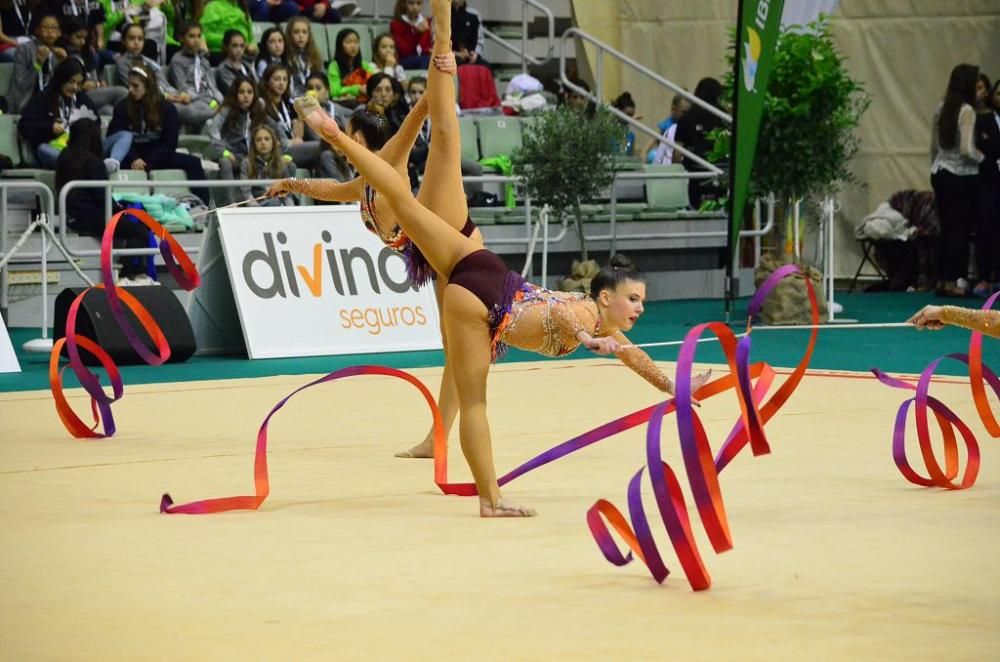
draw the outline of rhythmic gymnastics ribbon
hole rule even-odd
[[[111,409],[112,404],[124,396],[123,382],[119,370],[107,352],[92,340],[76,333],[76,322],[80,306],[85,296],[92,290],[104,290],[112,315],[133,349],[149,365],[160,365],[170,358],[170,347],[160,327],[142,304],[126,290],[115,287],[111,266],[111,248],[115,229],[125,215],[131,216],[148,227],[159,240],[159,249],[168,270],[181,288],[190,291],[199,285],[200,277],[194,264],[179,243],[163,226],[142,210],[128,209],[114,215],[107,223],[102,239],[100,264],[103,284],[88,288],[74,299],[67,314],[65,336],[55,342],[50,356],[49,379],[58,416],[74,438],[106,438],[114,435],[116,428]],[[73,411],[66,399],[63,388],[63,371],[70,366],[91,399],[92,424],[88,425]],[[90,352],[108,373],[112,395],[106,393],[100,383],[99,377],[84,366],[80,356],[80,348]],[[155,353],[149,349],[130,324],[125,314],[126,307],[134,314],[156,347]],[[70,363],[61,369],[59,365],[60,353],[65,344]],[[96,431],[99,424],[103,426],[103,433]]]
[[[892,377],[877,368],[871,371],[881,382],[891,387],[917,391],[916,395],[900,404],[894,424],[892,450],[894,462],[901,473],[909,482],[926,487],[939,487],[947,489],[967,489],[975,484],[980,465],[980,450],[975,435],[959,416],[938,399],[928,395],[931,380],[938,366],[946,359],[954,359],[968,366],[973,399],[977,412],[987,431],[994,438],[1000,438],[1000,424],[990,407],[984,381],[988,382],[994,393],[1000,398],[1000,379],[982,360],[982,332],[974,331],[971,335],[968,354],[955,353],[935,359],[921,373],[916,385]],[[914,408],[918,444],[927,475],[921,475],[911,465],[906,454],[906,423],[911,404]],[[931,445],[931,438],[928,422],[928,408],[932,411],[943,437],[945,467],[941,467]],[[961,434],[966,447],[967,463],[961,479],[956,482],[959,472],[959,456],[955,429]],[[983,310],[991,309],[999,297],[1000,293],[995,293],[984,303]]]
[[[678,410],[678,428],[686,469],[697,506],[716,551],[726,551],[732,544],[716,476],[748,443],[756,456],[770,451],[762,428],[786,401],[802,379],[815,346],[818,330],[813,329],[802,361],[775,394],[763,406],[759,405],[774,381],[775,371],[766,363],[749,364],[750,335],[738,338],[721,322],[698,325],[687,334],[678,362],[675,398],[632,413],[591,430],[551,448],[502,476],[498,481],[502,486],[533,470],[628,429],[647,423],[647,453],[650,472],[660,513],[693,588],[707,588],[710,580],[693,541],[688,513],[675,473],[660,458],[660,426],[664,415]],[[266,458],[269,421],[297,393],[320,384],[360,375],[384,375],[405,380],[421,392],[433,414],[434,481],[444,494],[471,496],[477,494],[475,483],[450,483],[447,474],[447,444],[438,407],[428,389],[418,379],[402,371],[378,366],[359,366],[338,370],[296,389],[271,409],[258,431],[254,465],[255,495],[224,497],[176,505],[168,493],[161,498],[160,512],[171,514],[205,514],[259,508],[270,493]],[[632,559],[619,553],[601,517],[607,518],[640,559],[644,561],[657,581],[662,582],[668,573],[656,549],[637,491],[643,469],[630,481],[629,496],[634,532],[614,505],[602,499],[591,508],[586,517],[599,547],[612,564],[623,565]],[[713,461],[704,428],[693,406],[693,397],[703,400],[735,387],[742,414]],[[708,329],[719,337],[732,373],[701,387],[695,394],[691,390],[691,372],[699,336]],[[757,314],[767,295],[780,280],[800,272],[796,266],[790,265],[778,269],[760,288],[748,308],[751,317]],[[810,281],[805,280],[812,307],[812,325],[818,322],[818,305]]]
[[[653,407],[647,429],[647,465],[634,473],[627,490],[631,527],[624,515],[609,501],[600,498],[587,512],[587,521],[594,539],[605,558],[614,565],[624,566],[637,557],[645,564],[656,581],[662,583],[670,573],[657,548],[641,497],[641,478],[648,468],[658,513],[692,589],[703,590],[710,587],[711,579],[698,550],[692,531],[690,514],[676,473],[670,465],[662,460],[660,431],[663,416],[675,409],[682,457],[696,507],[714,551],[721,553],[733,547],[718,476],[748,443],[755,457],[770,451],[763,427],[785,403],[803,378],[815,346],[818,330],[814,328],[801,361],[788,378],[766,403],[760,405],[774,379],[774,371],[765,363],[759,371],[760,377],[755,385],[751,380],[756,376],[749,363],[752,334],[747,334],[738,341],[728,327],[717,322],[695,326],[686,336],[678,357],[675,399]],[[699,337],[706,331],[711,331],[718,337],[733,374],[737,376],[737,396],[741,411],[740,418],[713,459],[707,435],[696,409],[692,406],[691,371]],[[748,313],[751,318],[757,314],[767,296],[781,279],[800,272],[796,265],[786,265],[775,271],[760,287],[750,302]],[[818,304],[812,284],[806,277],[805,282],[811,306],[812,325],[817,325],[819,314]],[[612,526],[631,551],[622,555],[606,524]],[[704,388],[697,393],[699,398],[707,395]]]

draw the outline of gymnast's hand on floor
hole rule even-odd
[[[453,52],[434,55],[433,60],[436,69],[445,73],[453,75],[457,72],[457,65],[455,55]]]
[[[938,330],[942,329],[945,325],[942,320],[942,310],[941,306],[927,305],[906,321],[912,324],[919,329],[927,329]]]

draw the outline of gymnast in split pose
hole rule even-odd
[[[451,50],[451,4],[449,0],[432,0],[434,41],[432,66],[428,73],[427,91],[409,113],[395,136],[388,138],[389,124],[383,115],[367,108],[358,110],[348,122],[347,134],[363,148],[376,151],[379,157],[406,179],[408,156],[429,113],[431,121],[431,137],[425,172],[434,174],[423,179],[416,200],[481,248],[483,242],[481,234],[469,217],[467,202],[462,185],[460,129],[455,111],[455,89],[451,77],[456,71],[455,55]],[[410,279],[420,288],[430,279],[433,267],[409,237],[392,207],[363,174],[346,184],[330,180],[285,179],[275,183],[268,192],[272,196],[290,192],[302,193],[319,200],[345,202],[360,202],[362,218],[366,226],[388,246],[404,255]],[[447,351],[449,342],[446,327],[442,322],[442,339],[446,358],[438,400],[447,437],[460,407]],[[417,458],[433,456],[433,430],[429,430],[423,441],[410,449],[397,453],[397,457]],[[435,287],[439,310],[443,308],[443,297],[448,278],[438,272]]]
[[[919,329],[927,328],[938,331],[946,325],[953,325],[980,332],[989,336],[1000,338],[1000,311],[994,310],[971,309],[962,307],[927,305],[910,318],[908,322],[913,324]]]
[[[548,355],[566,355],[582,345],[600,354],[614,353],[625,364],[662,391],[672,394],[674,385],[643,350],[633,347],[622,332],[631,329],[643,311],[645,284],[631,266],[619,257],[593,279],[590,295],[554,292],[532,285],[507,268],[502,260],[421,204],[411,193],[407,179],[375,154],[344,133],[312,97],[296,99],[296,109],[305,122],[343,153],[387,204],[409,238],[419,247],[436,273],[448,280],[443,293],[442,319],[448,341],[447,360],[452,369],[460,403],[459,427],[462,450],[474,477],[480,499],[481,517],[519,517],[535,515],[533,510],[500,497],[486,408],[486,387],[489,368],[508,345]],[[708,372],[693,379],[692,390],[696,391],[709,377]],[[453,195],[461,196],[461,181],[455,180]],[[435,169],[428,176],[439,176]]]

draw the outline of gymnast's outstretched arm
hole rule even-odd
[[[294,193],[304,194],[317,200],[340,202],[360,202],[363,192],[363,181],[358,177],[348,182],[340,182],[329,179],[310,179],[288,178],[275,182],[268,191],[269,195],[274,196],[289,192]]]
[[[983,310],[952,306],[941,306],[927,305],[907,321],[920,328],[939,329],[947,324],[962,327],[994,337],[1000,338],[1000,311],[994,310]]]

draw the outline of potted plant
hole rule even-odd
[[[846,184],[863,185],[849,169],[849,163],[860,147],[855,131],[871,100],[860,81],[851,77],[830,33],[828,16],[823,16],[806,26],[785,26],[777,42],[773,68],[769,81],[751,179],[750,198],[774,193],[781,211],[787,203],[792,205],[835,194]],[[728,159],[730,143],[728,127],[716,132],[714,149],[710,157],[715,162]],[[730,105],[733,86],[733,57],[730,49],[723,102]],[[783,246],[780,237],[785,224],[778,223],[779,238],[778,247]]]
[[[625,137],[625,130],[621,122],[601,106],[591,113],[565,105],[539,116],[535,121],[524,126],[522,145],[512,156],[514,171],[518,174],[522,187],[536,204],[549,206],[554,218],[559,221],[567,214],[572,214],[580,241],[580,262],[574,262],[573,268],[575,285],[597,271],[596,264],[589,264],[587,246],[584,237],[581,205],[597,198],[612,184],[615,168],[615,157],[619,153]]]

